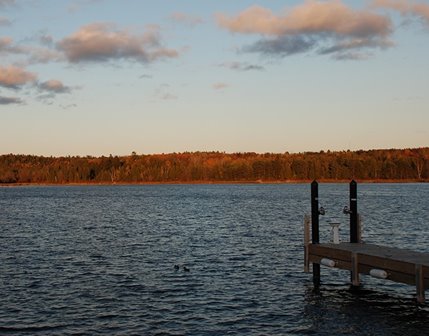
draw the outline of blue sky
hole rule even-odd
[[[134,151],[140,154],[192,151],[261,152],[293,152],[331,150],[420,147],[429,145],[429,94],[429,2],[407,0],[329,1],[216,1],[184,0],[178,1],[96,0],[0,0],[0,154],[11,153],[46,155],[127,155]]]

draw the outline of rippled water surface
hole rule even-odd
[[[429,335],[429,307],[417,305],[414,300],[414,287],[363,277],[364,287],[356,293],[348,287],[349,272],[322,269],[322,286],[319,292],[313,292],[311,275],[302,272],[303,255],[302,218],[309,211],[310,185],[158,185],[154,186],[96,186],[0,188],[0,334],[23,335],[109,334],[138,335],[333,335]],[[429,184],[359,184],[358,189],[358,206],[364,220],[364,241],[429,252]],[[321,184],[320,189],[320,203],[328,210],[321,222],[321,242],[329,239],[329,221],[334,219],[342,222],[342,239],[347,240],[349,223],[341,211],[348,202],[348,184]]]

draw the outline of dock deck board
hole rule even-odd
[[[322,259],[325,258],[335,261],[335,268],[356,271],[360,274],[369,274],[372,269],[380,269],[386,271],[388,275],[386,279],[407,284],[419,286],[422,292],[429,288],[429,253],[416,252],[409,250],[370,244],[354,243],[342,243],[338,244],[309,244],[309,261],[315,264],[320,264]]]
[[[341,243],[339,244],[318,244],[319,246],[335,250],[350,252],[381,258],[398,261],[414,264],[419,264],[423,266],[429,267],[429,253],[418,252],[410,250],[377,245],[372,244],[350,243]]]

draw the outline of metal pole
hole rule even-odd
[[[318,244],[319,242],[319,212],[318,191],[318,185],[317,181],[313,181],[311,184],[311,209],[312,231],[312,243],[314,244]]]
[[[358,238],[358,222],[357,201],[357,185],[356,181],[352,180],[350,183],[350,242],[353,243],[358,243],[359,239]]]
[[[312,233],[312,244],[319,244],[319,213],[318,190],[318,183],[314,180],[311,184],[311,211]],[[320,286],[320,264],[313,263],[313,283],[316,288]]]
[[[309,273],[309,254],[310,234],[310,216],[306,214],[304,217],[304,272]]]

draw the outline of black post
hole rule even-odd
[[[319,213],[318,190],[318,183],[314,180],[311,184],[311,208],[312,230],[312,244],[319,244]],[[315,287],[320,287],[320,264],[313,263],[313,282]]]
[[[350,242],[353,243],[358,243],[358,221],[357,200],[357,185],[356,181],[352,180],[350,183]]]

